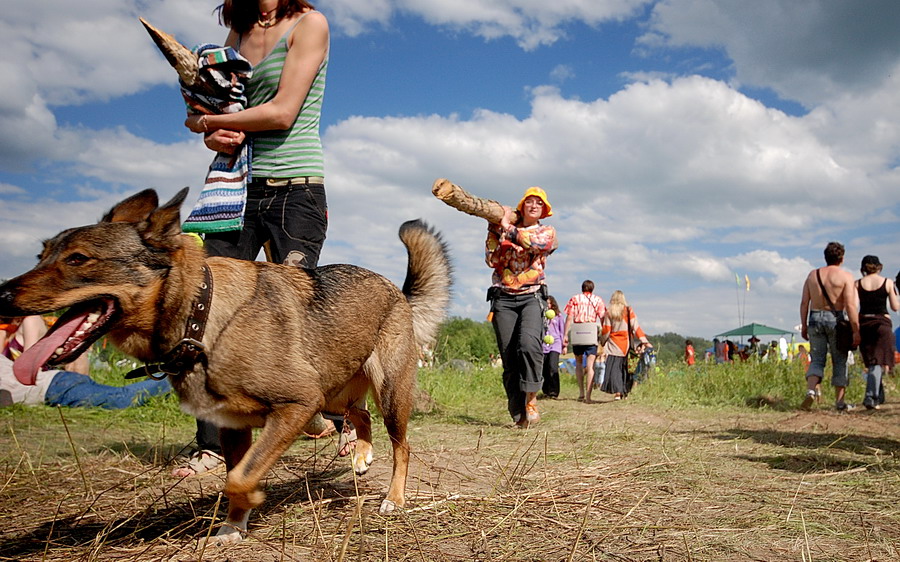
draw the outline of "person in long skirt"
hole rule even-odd
[[[615,401],[625,398],[630,390],[630,386],[627,377],[627,358],[630,346],[639,352],[652,347],[640,325],[634,311],[629,307],[622,291],[617,290],[611,296],[608,305],[606,314],[603,320],[600,341],[607,356],[605,374],[605,378],[601,387],[602,391],[614,395]]]
[[[856,288],[859,296],[860,342],[860,352],[867,370],[866,375],[866,389],[864,403],[867,409],[875,409],[884,402],[882,376],[894,366],[894,345],[891,319],[887,309],[888,302],[893,311],[900,311],[900,301],[894,289],[893,281],[879,275],[883,267],[878,257],[873,255],[868,255],[863,258],[861,265],[862,278],[856,281]]]

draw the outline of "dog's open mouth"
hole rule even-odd
[[[80,355],[95,341],[107,332],[111,322],[117,314],[118,309],[114,300],[110,298],[100,298],[75,305],[60,317],[44,337],[29,348],[14,363],[14,374],[21,384],[34,385],[39,371],[46,365],[62,364],[72,361]]]

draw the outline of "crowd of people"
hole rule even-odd
[[[504,218],[499,224],[489,223],[485,262],[493,269],[493,283],[487,296],[492,305],[490,317],[497,337],[510,416],[517,427],[526,427],[540,419],[536,399],[538,389],[551,399],[559,396],[559,356],[569,349],[575,356],[575,375],[579,402],[591,403],[595,386],[619,400],[626,398],[634,383],[627,362],[629,354],[652,348],[621,291],[614,291],[608,305],[594,293],[595,285],[590,279],[583,282],[580,293],[571,297],[564,308],[565,322],[561,321],[560,308],[555,298],[549,295],[545,281],[547,259],[558,246],[554,229],[539,222],[553,213],[545,191],[533,186],[526,191],[516,209],[506,208]],[[720,363],[753,357],[783,361],[797,357],[804,366],[807,391],[800,408],[809,409],[814,401],[820,400],[827,356],[832,355],[831,385],[835,388],[835,407],[839,412],[854,408],[844,400],[848,383],[847,364],[857,346],[866,370],[865,408],[876,409],[884,402],[883,376],[893,368],[896,349],[889,310],[900,311],[900,301],[895,283],[881,275],[883,267],[877,255],[864,256],[858,280],[842,268],[845,247],[834,241],[824,249],[825,266],[811,271],[804,284],[801,302],[801,334],[809,345],[789,346],[784,337],[761,347],[759,338],[751,337],[749,346],[739,346],[730,340],[714,341],[714,358]],[[696,351],[691,340],[685,340],[684,362],[690,366],[696,365]],[[594,365],[598,357],[603,365],[603,376],[595,376]],[[543,366],[537,352],[543,337]]]
[[[218,15],[228,30],[225,45],[254,68],[246,83],[246,102],[241,111],[221,112],[198,111],[186,118],[185,127],[202,135],[209,150],[237,162],[245,153],[252,173],[241,176],[245,193],[229,226],[203,215],[201,203],[187,220],[185,231],[202,232],[207,255],[253,260],[263,248],[269,261],[307,268],[316,268],[328,226],[324,161],[319,124],[330,52],[328,20],[305,0],[224,0]],[[484,259],[493,272],[488,298],[509,414],[515,427],[524,428],[540,420],[537,393],[556,399],[560,395],[559,356],[569,349],[574,353],[578,401],[591,404],[595,387],[619,401],[628,397],[634,383],[628,367],[628,355],[653,349],[622,291],[614,290],[607,304],[595,291],[594,283],[587,279],[562,309],[547,288],[545,272],[549,256],[559,247],[555,228],[540,221],[554,215],[547,193],[539,187],[529,187],[515,208],[504,206],[502,220],[488,223]],[[843,320],[850,326],[852,345],[858,345],[868,373],[864,406],[875,409],[884,399],[882,377],[895,364],[888,306],[896,312],[900,306],[893,281],[880,276],[882,265],[874,255],[863,259],[859,281],[841,269],[844,247],[832,242],[825,250],[826,266],[811,272],[804,285],[801,309],[803,337],[809,340],[806,409],[816,397],[825,371],[826,355],[831,353],[837,409],[846,411],[847,352],[838,345],[838,330]],[[6,319],[0,345],[0,404],[51,404],[124,408],[170,390],[168,381],[151,379],[122,387],[110,387],[91,380],[85,364],[42,373],[35,387],[20,384],[13,371],[14,357],[41,336],[41,318]],[[202,473],[222,464],[219,429],[209,422],[197,420],[196,449],[172,474],[181,477]],[[340,413],[322,413],[306,431],[315,438],[339,431],[339,454],[348,455],[355,439],[353,430]],[[717,342],[716,359],[733,360],[735,353],[754,353],[758,341],[751,340],[751,350],[742,350],[730,342]],[[696,350],[688,339],[683,358],[688,365],[696,364]],[[365,400],[353,407],[366,408]]]

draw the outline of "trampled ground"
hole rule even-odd
[[[249,535],[242,544],[199,552],[197,542],[224,513],[222,472],[183,480],[171,479],[167,462],[191,436],[192,422],[137,424],[134,415],[65,411],[42,408],[40,413],[18,409],[0,414],[0,521],[0,560],[411,560],[431,562],[465,560],[900,560],[900,401],[893,399],[879,412],[856,411],[841,415],[824,408],[812,413],[736,410],[668,410],[644,405],[637,399],[587,405],[571,400],[542,401],[543,421],[524,432],[497,423],[496,412],[486,416],[418,415],[410,426],[413,455],[406,510],[385,519],[376,512],[388,484],[390,465],[383,428],[376,435],[376,461],[369,474],[355,480],[344,459],[335,459],[332,440],[299,440],[266,481],[267,501],[252,517]]]

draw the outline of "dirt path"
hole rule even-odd
[[[299,441],[267,481],[267,502],[251,519],[251,533],[242,544],[202,553],[206,560],[454,560],[900,560],[900,403],[890,402],[879,412],[856,411],[842,415],[825,410],[810,413],[702,410],[676,411],[647,407],[631,400],[585,405],[572,400],[542,401],[543,421],[525,432],[475,419],[429,416],[414,419],[410,438],[415,452],[408,487],[408,509],[387,519],[376,512],[387,486],[390,468],[383,429],[376,434],[377,459],[369,474],[355,481],[344,460],[333,459],[333,446],[329,442]],[[197,539],[208,530],[222,484],[222,473],[178,481],[170,478],[163,461],[190,431],[125,435],[122,429],[84,420],[70,427],[78,455],[76,460],[66,440],[51,443],[54,432],[35,428],[21,416],[4,418],[0,492],[0,560],[198,560]]]

